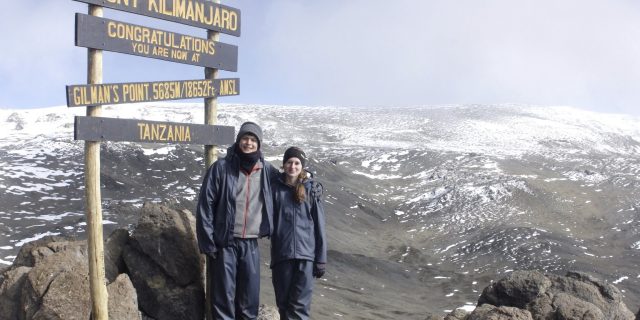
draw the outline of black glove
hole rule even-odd
[[[325,264],[323,263],[314,263],[313,268],[313,277],[317,278],[321,278],[325,273]]]

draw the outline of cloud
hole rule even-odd
[[[64,98],[63,81],[74,68],[78,67],[77,61],[83,58],[82,52],[74,51],[73,39],[73,30],[75,1],[10,1],[3,5],[4,14],[0,22],[0,27],[3,31],[3,53],[0,62],[0,73],[3,79],[0,83],[0,90],[5,93],[0,101],[0,105],[9,105],[7,93],[11,95],[10,101],[21,101],[25,103],[31,102],[35,106],[51,98],[52,94],[58,94]],[[56,93],[52,90],[51,86],[59,83]]]
[[[640,38],[640,11],[636,3],[629,1],[604,2],[595,0],[571,1],[538,0],[524,1],[501,0],[419,1],[402,0],[393,2],[356,0],[315,2],[273,1],[265,14],[268,28],[264,29],[261,53],[271,66],[268,74],[276,75],[279,86],[288,88],[292,96],[309,97],[313,101],[326,104],[375,104],[380,105],[512,102],[538,104],[569,104],[593,108],[635,108],[640,100],[640,91],[631,83],[640,83],[640,48],[635,40]]]
[[[395,1],[363,0],[293,1],[222,0],[225,4],[242,9],[242,34],[240,38],[223,36],[221,41],[239,45],[239,73],[220,73],[224,77],[241,77],[241,96],[222,100],[243,102],[320,105],[419,105],[477,103],[516,103],[546,105],[569,105],[602,111],[640,114],[640,42],[631,39],[640,39],[640,3],[632,0],[609,1],[593,0],[399,0]],[[3,57],[0,61],[0,106],[43,106],[64,103],[64,85],[84,83],[86,71],[86,50],[73,46],[74,12],[86,12],[86,4],[70,1],[45,1],[26,0],[7,2],[0,28],[13,31],[3,33]],[[106,52],[104,82],[189,79],[202,77],[202,68]],[[106,17],[199,36],[205,31],[132,15],[124,16],[112,10],[105,10]]]

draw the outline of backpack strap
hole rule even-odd
[[[316,200],[320,201],[322,197],[324,189],[321,183],[314,180],[312,181],[311,182],[311,194]]]

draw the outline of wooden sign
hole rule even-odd
[[[66,86],[67,90],[67,107],[90,106],[143,102],[186,99],[197,98],[206,98],[220,96],[239,95],[239,79],[235,78],[229,79],[171,81],[103,84],[85,85],[72,85]]]
[[[199,0],[75,0],[77,1],[123,11],[147,16],[207,29],[235,36],[240,36],[240,10],[209,1]]]
[[[133,119],[122,119],[98,117],[90,117],[76,116],[74,127],[74,140],[99,141],[122,141],[156,143],[196,144],[205,145],[221,145],[230,144],[235,141],[234,132],[234,127],[230,126],[224,126],[182,123],[150,121]]]
[[[238,50],[237,46],[191,36],[103,18],[76,13],[76,33],[75,42],[77,46],[110,51],[152,58],[187,64],[231,71],[237,71]]]

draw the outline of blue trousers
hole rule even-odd
[[[244,320],[257,319],[259,306],[260,274],[260,259],[257,239],[243,239],[235,238],[230,246],[218,250],[216,259],[211,259],[208,268],[208,273],[211,284],[211,299],[213,320],[230,320],[239,319]]]
[[[293,259],[280,262],[273,266],[272,271],[272,279],[276,301],[281,320],[300,320],[309,319],[312,294],[314,280],[312,275],[313,265],[313,261]]]

